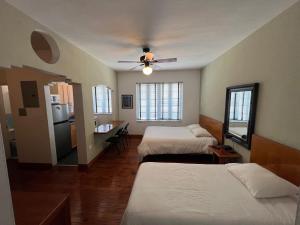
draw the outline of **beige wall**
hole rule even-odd
[[[12,113],[14,121],[15,135],[17,142],[18,158],[19,162],[28,163],[36,162],[37,163],[52,163],[52,159],[51,155],[53,148],[51,150],[51,146],[50,131],[48,125],[47,106],[50,107],[50,92],[48,95],[48,106],[46,103],[45,92],[44,87],[52,80],[56,79],[50,75],[43,74],[39,71],[30,69],[20,68],[9,69],[7,73],[7,83],[9,87],[9,91]],[[26,108],[27,114],[26,116],[19,116],[19,108],[24,108],[23,102],[20,81],[36,81],[38,90],[39,107],[33,108]],[[52,120],[52,113],[50,118]],[[53,131],[53,126],[51,130]]]
[[[83,51],[43,26],[22,13],[2,0],[0,0],[0,50],[0,66],[7,67],[12,65],[19,66],[26,65],[52,72],[65,75],[70,78],[75,82],[82,84],[82,91],[84,106],[84,120],[86,137],[87,161],[92,160],[102,149],[101,145],[94,144],[99,141],[95,139],[93,132],[94,126],[92,104],[92,86],[100,84],[104,84],[112,88],[116,94],[117,86],[116,73],[92,56]],[[43,30],[47,32],[54,38],[58,45],[60,50],[60,58],[56,64],[47,64],[40,60],[35,54],[30,44],[30,36],[32,31],[37,29]],[[113,96],[114,101],[112,118],[117,118],[117,99]]]
[[[210,116],[220,121],[224,121],[225,101],[225,88],[229,86],[256,82],[260,83],[255,133],[293,147],[300,149],[300,40],[300,3],[298,2],[287,10],[217,59],[202,70],[201,81],[201,113],[205,115]],[[245,160],[248,160],[249,152],[238,147],[240,151],[244,154]]]
[[[132,134],[143,134],[146,127],[156,125],[163,126],[161,125],[170,126],[182,126],[194,123],[198,123],[199,113],[199,105],[200,97],[199,99],[200,87],[200,70],[184,70],[180,71],[154,71],[149,77],[143,75],[141,71],[137,72],[122,72],[118,73],[118,81],[119,103],[119,119],[124,120],[130,122],[129,131]],[[162,122],[156,121],[146,122],[136,121],[136,95],[136,82],[180,82],[183,81],[183,117],[182,121],[177,122],[171,121],[166,121]],[[121,100],[121,94],[133,94],[133,109],[122,109]]]

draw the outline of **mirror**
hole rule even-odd
[[[243,85],[238,86],[228,87],[226,93],[226,105],[225,110],[224,129],[225,137],[230,139],[240,144],[249,149],[251,148],[251,137],[254,131],[255,122],[256,106],[258,91],[258,82],[253,84]]]

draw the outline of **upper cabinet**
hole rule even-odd
[[[72,113],[74,112],[74,106],[73,91],[73,86],[66,83],[60,82],[59,83],[55,83],[51,86],[50,87],[50,91],[51,95],[57,95],[58,97],[58,102],[61,104],[68,104],[69,108],[69,112]]]

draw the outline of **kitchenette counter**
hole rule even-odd
[[[111,122],[101,124],[95,127],[94,135],[95,134],[106,134],[113,130],[114,129],[120,126],[125,122],[123,121],[109,121]]]

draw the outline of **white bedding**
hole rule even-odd
[[[183,164],[171,163],[143,163],[138,172],[127,207],[122,220],[122,225],[294,225],[296,212],[296,199],[287,197],[282,198],[264,199],[255,199],[240,182],[228,172],[224,165]]]
[[[217,144],[217,140],[212,137],[195,137],[189,128],[185,127],[172,127],[154,126],[150,126],[146,128],[141,144],[138,147],[138,152],[141,159],[147,155],[160,154],[179,154],[198,153],[202,153],[206,154],[209,153],[208,148],[209,145]]]

